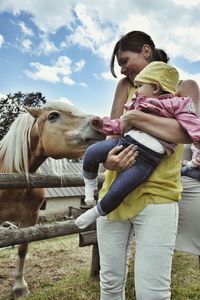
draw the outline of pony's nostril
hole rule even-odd
[[[102,127],[102,122],[103,122],[101,118],[99,117],[94,117],[91,121],[91,125],[96,129],[101,129]]]

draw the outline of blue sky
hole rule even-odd
[[[132,30],[142,30],[151,35],[157,47],[165,50],[171,58],[171,63],[177,67],[183,79],[191,78],[200,83],[200,0],[130,0],[109,0],[105,1],[99,0],[88,1],[66,0],[0,0],[0,95],[5,95],[19,91],[26,93],[40,91],[46,97],[47,101],[64,99],[78,106],[88,113],[99,115],[109,115],[117,81],[111,75],[109,69],[110,58],[113,47],[122,34]]]

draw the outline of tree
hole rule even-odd
[[[10,127],[10,126],[15,119],[21,112],[25,112],[25,110],[24,106],[31,106],[38,107],[47,102],[44,96],[39,92],[35,92],[23,94],[22,92],[18,92],[13,94],[8,94],[6,98],[1,98],[0,101],[0,140],[2,139],[5,134],[6,134]]]

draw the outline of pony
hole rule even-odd
[[[104,138],[91,124],[92,116],[83,113],[75,107],[64,102],[58,101],[54,101],[44,105],[43,107],[26,107],[26,112],[20,114],[12,124],[9,130],[0,142],[0,172],[3,173],[26,173],[28,181],[28,173],[36,172],[42,163],[49,157],[56,159],[66,158],[71,159],[81,158],[88,145]],[[9,221],[19,223],[21,228],[34,225],[38,222],[39,211],[44,201],[44,189],[40,188],[30,188],[26,189],[15,189],[11,191],[7,189],[0,189],[0,222]],[[28,249],[28,243],[19,245],[18,250],[18,259],[13,290],[13,295],[15,299],[20,296],[29,294],[29,289],[24,277],[24,268],[25,260]]]

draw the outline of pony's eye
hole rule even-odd
[[[48,116],[48,120],[52,122],[56,121],[59,117],[59,113],[57,112],[51,112]]]

